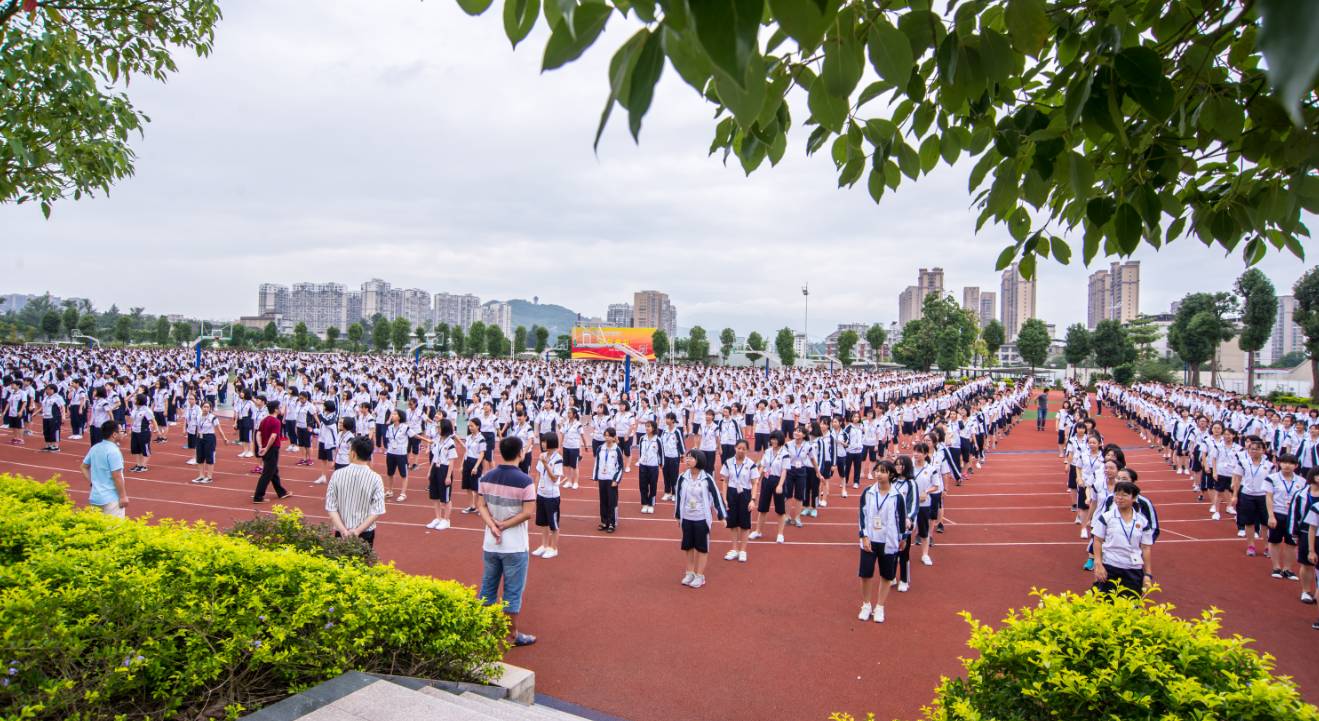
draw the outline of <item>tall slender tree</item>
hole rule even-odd
[[[1247,353],[1247,395],[1255,394],[1255,380],[1258,352],[1269,341],[1276,319],[1278,304],[1275,288],[1267,276],[1256,267],[1245,271],[1236,281],[1235,289],[1241,301],[1241,329],[1238,341],[1239,347]]]
[[[1293,287],[1293,295],[1295,300],[1294,321],[1301,329],[1306,338],[1305,348],[1311,367],[1312,380],[1311,397],[1312,401],[1319,405],[1319,265],[1305,272],[1296,282]]]

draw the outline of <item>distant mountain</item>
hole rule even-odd
[[[505,301],[511,306],[512,324],[514,328],[520,325],[530,330],[533,325],[539,325],[549,330],[549,341],[552,345],[559,334],[569,335],[577,319],[577,313],[563,306],[550,304],[537,304],[521,299]]]

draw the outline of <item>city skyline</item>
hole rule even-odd
[[[682,325],[764,332],[803,326],[800,286],[809,283],[812,339],[842,323],[897,321],[895,299],[920,267],[942,267],[949,287],[999,288],[995,259],[1012,240],[1006,228],[991,223],[976,233],[976,209],[965,189],[972,163],[938,167],[918,184],[900,186],[876,206],[863,189],[840,191],[832,162],[800,152],[811,128],[797,124],[780,165],[745,178],[737,163],[706,156],[711,128],[707,107],[672,73],[663,74],[641,143],[634,144],[624,123],[609,124],[596,155],[591,148],[600,106],[607,92],[608,52],[589,52],[567,69],[541,74],[538,52],[510,51],[497,18],[469,18],[450,4],[383,6],[364,20],[357,4],[327,0],[311,18],[297,2],[229,3],[210,58],[178,57],[180,71],[166,84],[134,82],[133,99],[153,120],[135,145],[137,172],[116,185],[112,196],[57,203],[48,221],[31,205],[0,207],[11,267],[3,291],[92,298],[98,308],[142,306],[201,319],[244,315],[260,282],[285,275],[357,287],[362,278],[381,277],[403,288],[449,288],[491,298],[540,298],[596,317],[637,288],[663,287],[682,310]],[[1158,251],[1143,245],[1131,259],[1142,263],[1142,312],[1159,312],[1190,291],[1230,291],[1244,263],[1184,238]],[[1086,281],[1110,259],[1083,266],[1081,237],[1060,231],[1073,250],[1071,265],[1039,260],[1038,306],[1059,329],[1087,320]],[[1307,265],[1285,253],[1270,253],[1259,265],[1284,295]],[[606,29],[601,43],[621,44],[630,28],[621,22]],[[377,129],[351,145],[341,139],[362,126]],[[300,42],[319,51],[290,57],[287,48]],[[70,272],[73,258],[99,272]],[[686,262],[714,254],[717,262]]]

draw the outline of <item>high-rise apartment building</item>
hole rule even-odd
[[[430,326],[433,316],[431,294],[425,290],[413,288],[401,291],[401,316],[408,320],[414,328],[423,325]]]
[[[611,327],[633,327],[633,314],[632,305],[627,303],[619,303],[617,304],[610,304],[607,309],[606,320],[607,325]]]
[[[346,326],[355,323],[359,323],[363,320],[362,311],[362,294],[360,290],[358,291],[347,291],[345,298],[345,322]]]
[[[935,267],[931,269],[919,268],[918,273],[918,281],[916,286],[908,286],[899,296],[899,324],[904,326],[910,321],[923,317],[923,304],[926,296],[932,294],[942,294],[944,290],[944,269]]]
[[[290,292],[288,286],[272,283],[264,283],[259,286],[258,315],[288,315],[289,309]]]
[[[491,300],[481,307],[481,320],[486,325],[496,325],[501,329],[506,337],[511,338],[513,333],[511,317],[511,304]]]
[[[362,315],[364,319],[369,321],[379,314],[388,320],[392,320],[397,314],[394,302],[394,297],[390,283],[379,279],[371,279],[361,285],[362,301]]]
[[[1115,320],[1124,323],[1135,319],[1139,313],[1139,295],[1140,273],[1139,261],[1129,261],[1124,263],[1112,263],[1109,269],[1096,271],[1089,277],[1087,300],[1087,319],[1089,328],[1094,329],[1101,320]]]
[[[435,293],[434,298],[434,326],[444,323],[451,327],[460,327],[466,330],[476,321],[481,319],[481,303],[477,296],[470,294]]]
[[[991,321],[997,317],[997,293],[989,291],[982,291],[980,295],[980,307],[978,312],[980,328],[984,328]]]
[[[662,329],[671,336],[676,335],[676,308],[671,304],[669,296],[665,293],[653,290],[645,290],[634,293],[632,308],[632,321],[631,326],[644,328],[651,327]]]
[[[289,311],[287,317],[291,323],[305,323],[309,331],[319,336],[323,335],[328,327],[337,327],[342,333],[346,328],[346,290],[344,285],[337,283],[296,283],[292,287],[288,303]]]
[[[1027,319],[1034,318],[1036,314],[1036,279],[1028,280],[1022,277],[1017,263],[1014,263],[1002,273],[1000,292],[1001,304],[1001,322],[1004,327],[1005,342],[1014,343],[1021,328]]]
[[[1296,303],[1294,295],[1282,295],[1277,297],[1278,307],[1273,330],[1269,340],[1259,353],[1259,365],[1267,365],[1276,362],[1288,353],[1305,351],[1305,335],[1294,319]]]
[[[981,310],[981,291],[979,287],[972,287],[968,286],[963,288],[962,306],[965,310],[969,310],[979,318]]]
[[[899,297],[899,318],[898,323],[900,327],[905,327],[909,322],[922,316],[922,309],[919,299],[919,290],[917,286],[908,286],[902,292]]]

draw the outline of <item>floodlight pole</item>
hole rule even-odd
[[[804,360],[809,356],[809,334],[808,330],[809,308],[809,285],[808,283],[802,287],[801,291],[804,298],[804,313],[803,334],[804,338],[803,355]]]

